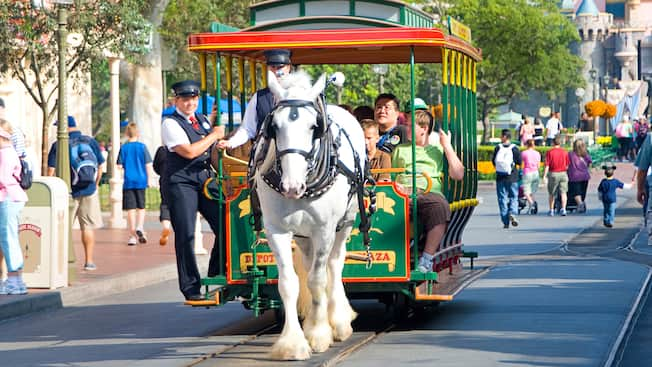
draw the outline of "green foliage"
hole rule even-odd
[[[571,21],[560,13],[556,1],[544,0],[452,0],[445,3],[451,6],[441,6],[442,1],[429,1],[430,5],[423,7],[427,11],[438,11],[444,20],[449,15],[461,21],[471,28],[474,45],[482,49],[483,59],[478,68],[478,100],[479,116],[484,120],[492,109],[508,103],[515,97],[524,97],[532,90],[542,91],[552,96],[561,92],[565,89],[579,86],[583,83],[580,71],[584,61],[571,53],[569,46],[580,39],[575,28]]]
[[[344,73],[346,80],[341,92],[341,103],[350,105],[354,108],[361,105],[367,105],[372,106],[375,99],[380,92],[380,76],[372,71],[372,65],[316,65],[303,67],[315,79],[322,73],[332,74],[337,71]],[[439,65],[429,64],[420,64],[415,66],[415,78],[417,83],[415,87],[415,94],[429,104],[436,104],[436,97],[441,89],[440,81],[441,70]],[[384,92],[396,95],[400,102],[403,110],[410,99],[410,65],[390,64],[386,75],[384,76],[383,87]],[[327,91],[327,98],[330,103],[337,103],[337,90],[330,87]]]
[[[495,145],[479,145],[478,148],[478,161],[491,161],[494,149],[495,149]],[[542,161],[544,161],[546,153],[553,147],[543,146],[536,146],[535,148],[541,155]],[[527,148],[522,146],[518,148],[522,151]],[[566,148],[566,150],[570,150],[570,148]]]
[[[40,8],[33,5],[38,2],[13,0],[0,2],[0,72],[21,82],[29,94],[42,111],[43,121],[43,155],[47,153],[48,145],[47,131],[58,107],[58,83],[58,69],[59,47],[57,33],[59,8]],[[66,7],[68,32],[78,34],[79,45],[65,44],[66,64],[69,78],[82,77],[88,72],[96,61],[103,58],[103,52],[123,53],[127,58],[132,58],[148,51],[150,27],[139,12],[146,7],[146,0],[126,0],[118,1],[87,0],[75,1],[73,5]]]
[[[165,11],[163,22],[159,30],[161,36],[172,53],[176,63],[167,82],[169,86],[176,81],[186,79],[197,79],[199,74],[198,62],[195,54],[187,51],[188,41],[188,35],[193,33],[208,32],[210,25],[213,21],[239,28],[244,28],[248,26],[249,18],[248,6],[256,2],[247,0],[224,0],[220,1],[204,0],[172,0]]]

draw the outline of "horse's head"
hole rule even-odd
[[[306,178],[308,170],[309,162],[314,152],[315,138],[320,136],[326,129],[326,122],[317,107],[317,100],[325,85],[325,75],[322,75],[316,83],[312,85],[309,77],[305,72],[299,71],[288,75],[279,80],[270,72],[268,76],[269,87],[278,102],[264,131],[269,138],[274,138],[276,146],[276,155],[282,169],[281,188],[282,194],[289,198],[300,198],[306,192]]]

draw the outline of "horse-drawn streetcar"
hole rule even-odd
[[[211,76],[215,94],[230,99],[239,94],[241,103],[261,85],[269,84],[280,102],[271,114],[270,126],[263,125],[260,140],[267,140],[267,144],[256,142],[252,160],[246,153],[235,159],[232,153],[215,155],[218,191],[211,194],[224,205],[222,222],[224,226],[219,242],[220,267],[218,275],[201,280],[206,289],[207,300],[187,303],[196,306],[216,306],[237,299],[257,314],[282,307],[281,298],[293,303],[295,291],[279,283],[294,284],[296,276],[292,270],[290,239],[305,256],[293,256],[308,262],[306,267],[295,264],[297,271],[329,268],[328,287],[325,275],[310,274],[308,286],[314,297],[306,310],[309,330],[304,330],[312,350],[321,351],[327,343],[320,339],[320,326],[315,326],[328,310],[332,331],[331,339],[344,339],[350,335],[350,322],[353,315],[346,297],[314,295],[317,288],[337,293],[345,291],[348,298],[377,299],[388,304],[426,304],[450,300],[479,272],[472,267],[473,254],[462,250],[462,234],[477,202],[477,169],[475,75],[481,53],[465,40],[433,27],[426,14],[395,1],[376,1],[372,3],[399,7],[400,19],[415,19],[419,27],[396,24],[361,15],[371,3],[362,1],[330,2],[347,4],[346,15],[308,17],[309,7],[321,3],[316,1],[271,1],[252,7],[253,19],[264,19],[265,12],[302,6],[304,19],[269,20],[244,31],[194,34],[189,37],[189,50],[199,54],[202,92],[205,97]],[[328,76],[306,86],[300,79],[293,85],[281,85],[265,73],[263,51],[278,48],[291,50],[293,65],[404,64],[410,67],[411,101],[415,99],[415,64],[422,63],[441,65],[442,109],[438,119],[444,131],[451,130],[451,142],[464,167],[464,178],[460,181],[450,180],[445,167],[442,177],[428,178],[440,181],[451,210],[451,220],[435,256],[435,266],[431,272],[417,272],[419,229],[415,208],[409,205],[417,194],[404,194],[393,181],[360,187],[365,180],[364,145],[356,119],[341,108],[323,103],[323,90],[332,78]],[[330,184],[312,183],[318,188],[307,194],[304,190],[294,197],[285,190],[291,171],[322,164],[312,161],[315,143],[328,139],[338,140],[325,160],[339,152],[332,176]],[[261,165],[278,166],[277,188],[272,182],[275,175],[249,168],[261,202],[265,231],[255,232],[251,224],[252,206],[246,172],[258,154]],[[304,359],[305,351],[280,351],[275,357],[283,359]],[[309,137],[299,137],[308,129],[300,124],[306,116],[312,116],[313,131]],[[296,310],[285,303],[286,318],[296,318]],[[417,176],[423,173],[394,169],[390,172]],[[286,321],[286,330],[296,330],[295,320]],[[462,266],[462,257],[471,257],[470,265]],[[233,111],[217,111],[227,113],[233,129]],[[324,211],[338,215],[330,220]],[[332,316],[332,308],[344,316]],[[323,247],[322,241],[336,244]]]

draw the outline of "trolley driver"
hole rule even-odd
[[[210,155],[213,144],[224,136],[224,126],[212,127],[207,117],[197,112],[199,97],[199,84],[195,81],[188,80],[173,84],[175,112],[163,120],[161,133],[163,143],[168,149],[167,164],[165,174],[168,178],[168,197],[171,222],[175,236],[175,247],[180,289],[186,300],[202,300],[200,279],[194,251],[196,217],[198,210],[208,222],[216,237],[209,263],[208,276],[215,276],[218,268],[217,243],[219,233],[217,233],[219,207],[218,202],[210,200],[202,194],[203,182],[211,176]],[[211,115],[212,120],[216,116]]]

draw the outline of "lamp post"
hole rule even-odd
[[[58,87],[58,112],[57,135],[56,167],[56,175],[64,181],[70,193],[71,182],[70,171],[69,140],[67,118],[67,104],[66,100],[67,82],[66,63],[67,41],[67,6],[73,4],[73,0],[56,0],[52,1],[57,5],[58,29],[57,27],[59,60],[58,65],[59,72]],[[73,217],[69,216],[68,230],[69,236],[68,250],[69,256],[69,263],[68,276],[69,282],[73,281],[76,273],[74,266],[75,261],[74,250],[72,245],[71,226]],[[72,199],[70,199],[70,205],[72,208]]]
[[[384,76],[388,71],[388,65],[386,64],[374,64],[372,67],[373,72],[379,75],[379,91],[380,93],[384,93]]]
[[[578,109],[578,121],[582,120],[581,119],[582,109],[583,98],[586,92],[584,88],[578,87],[575,91],[575,96],[577,97]]]
[[[598,72],[596,69],[592,68],[589,71],[589,76],[591,80],[592,84],[592,100],[597,100],[598,98],[598,88],[599,88],[597,84],[598,78]],[[597,117],[593,117],[594,133],[594,138],[598,136],[600,128],[599,127],[599,117],[595,116]]]

